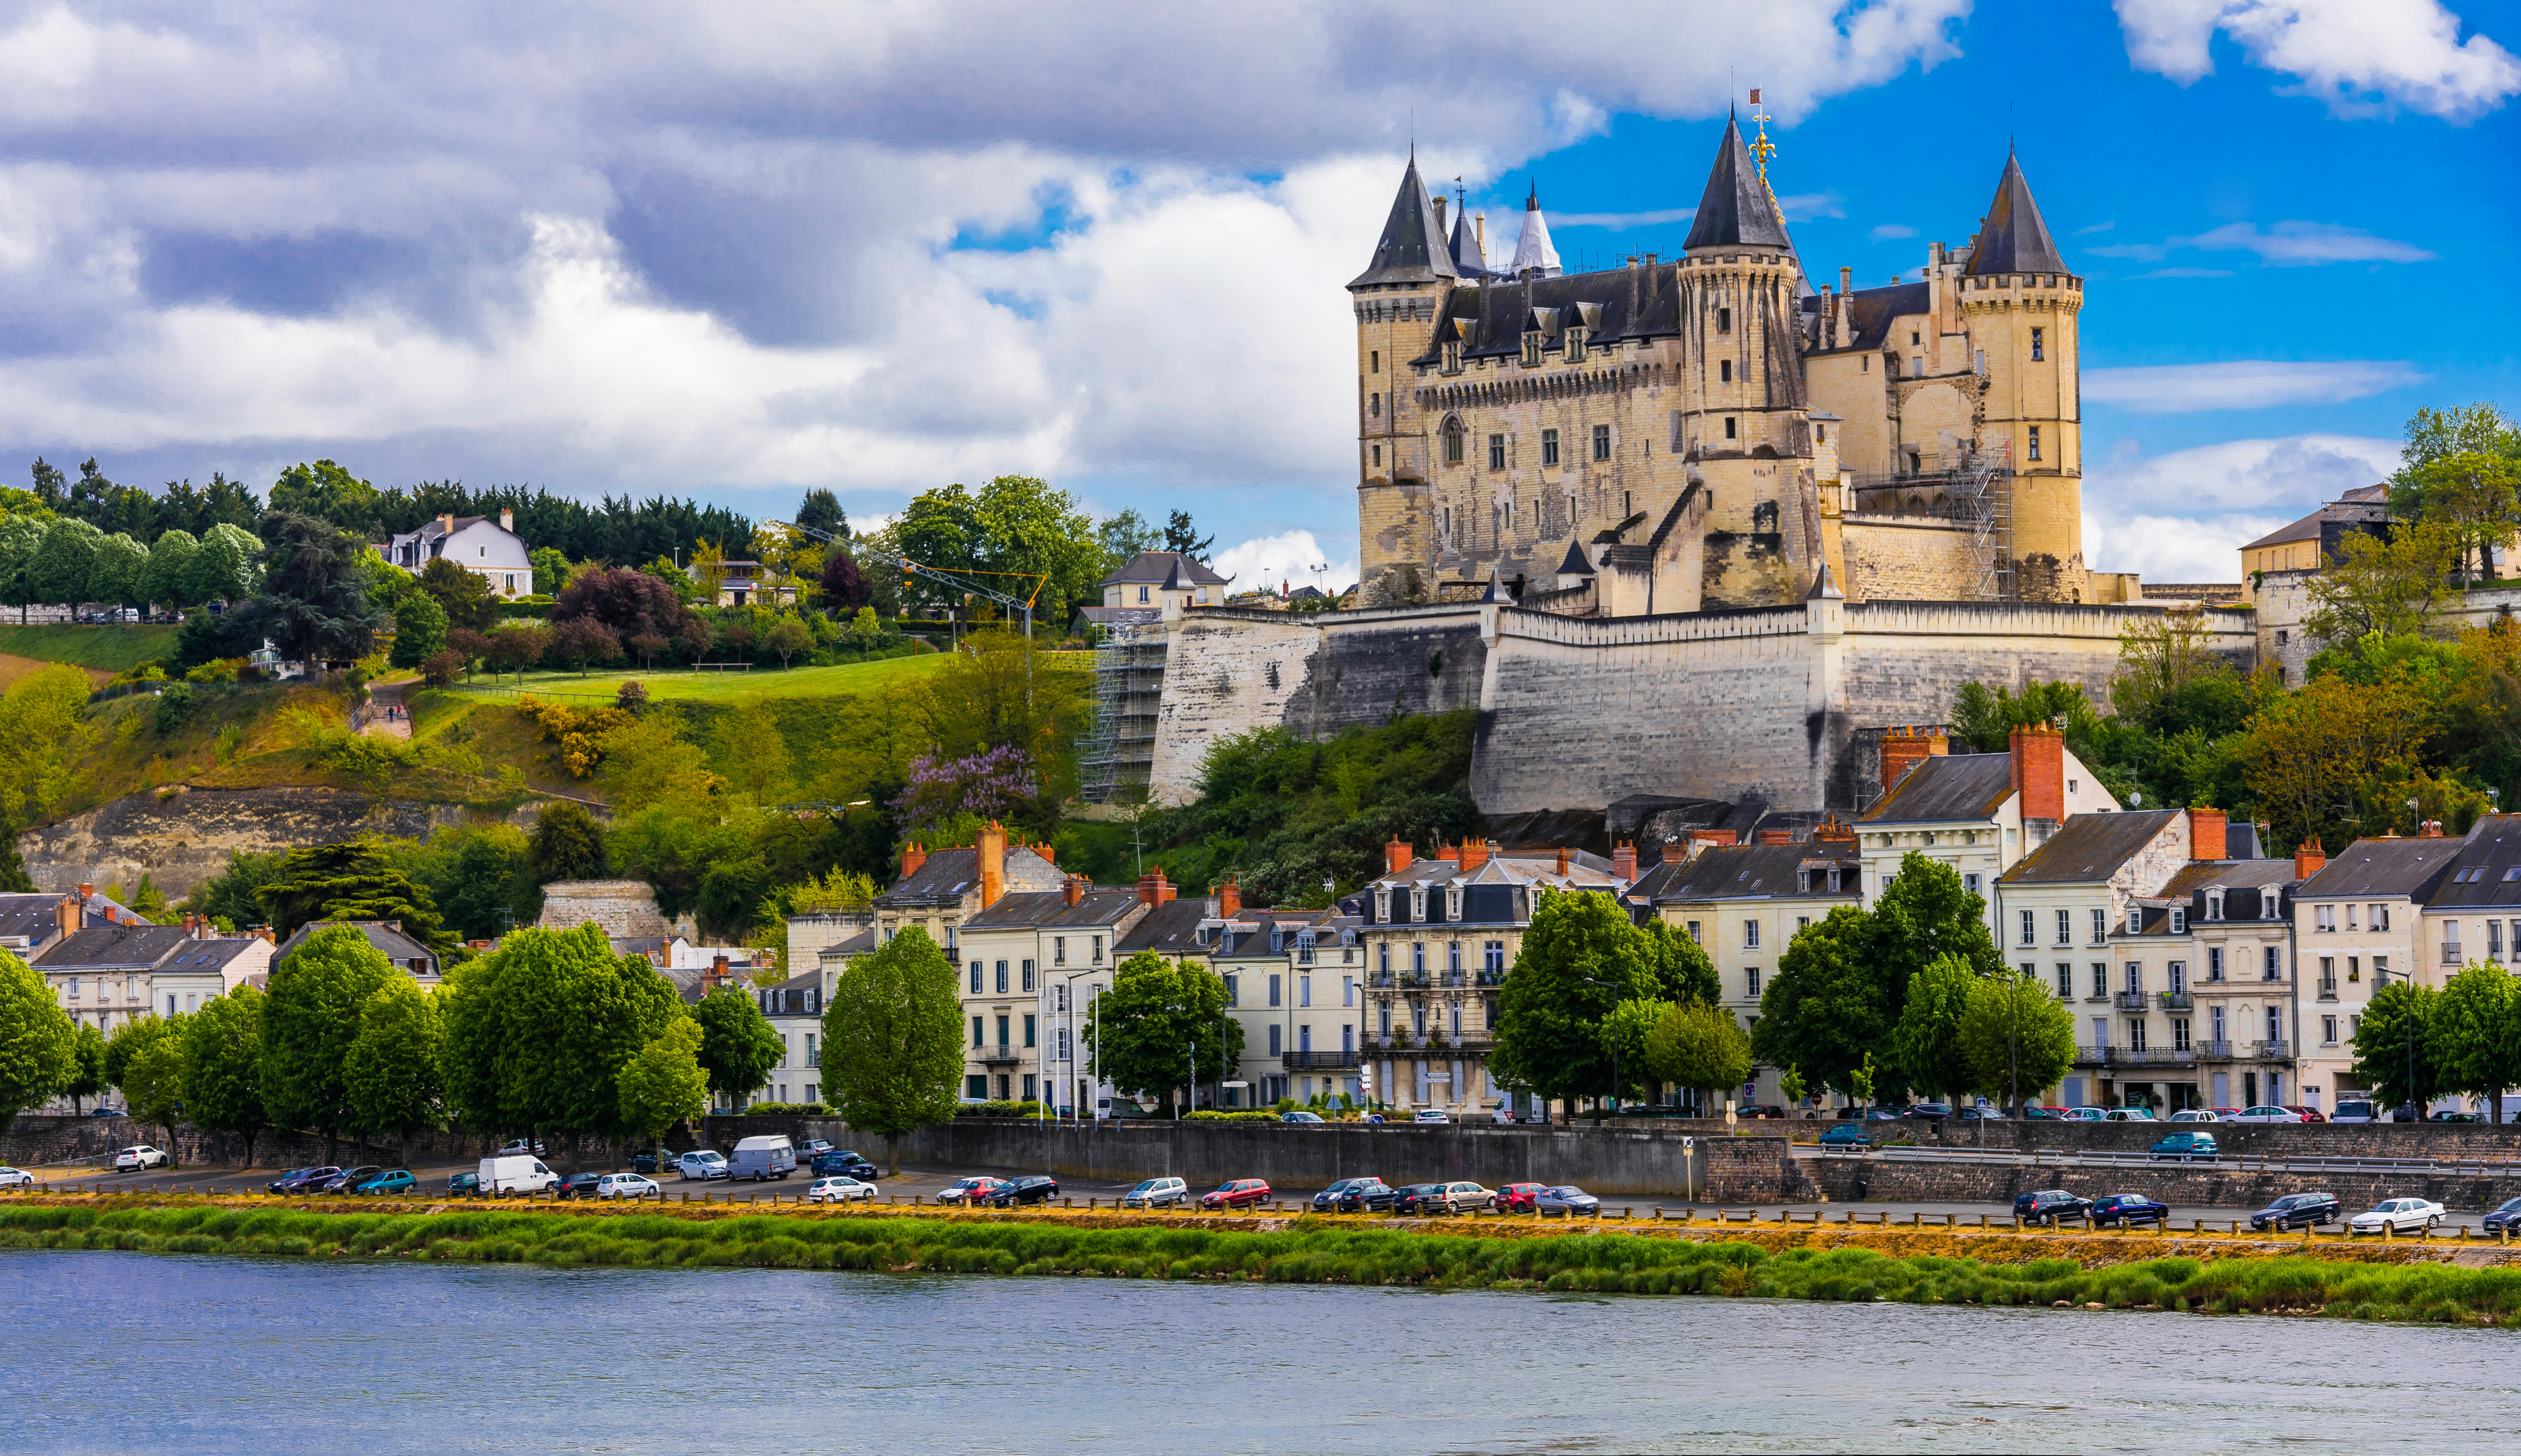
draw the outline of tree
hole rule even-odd
[[[101,1094],[110,1083],[105,1075],[107,1040],[102,1031],[92,1024],[82,1021],[74,1023],[70,1070],[54,1095],[70,1097],[75,1115],[83,1115],[82,1100]]]
[[[247,1165],[252,1165],[254,1136],[267,1121],[262,1092],[265,1060],[264,1029],[265,994],[250,984],[208,999],[201,1011],[185,1019],[183,1044],[184,1100],[188,1120],[206,1131],[235,1133],[244,1138]]]
[[[2455,535],[2440,522],[2406,522],[2394,525],[2387,536],[2363,530],[2347,531],[2305,585],[2314,607],[2304,625],[2313,637],[2332,643],[2354,643],[2372,633],[2399,635],[2422,632],[2450,603],[2452,594],[2445,581],[2460,547]]]
[[[1852,1092],[1856,1071],[1874,1051],[1884,1047],[1898,1017],[1885,984],[1860,959],[1872,935],[1867,912],[1842,905],[1793,936],[1763,992],[1760,1019],[1752,1028],[1753,1051],[1761,1063],[1773,1066],[1795,1065],[1818,1086]]]
[[[403,933],[431,947],[443,961],[459,949],[428,892],[386,858],[375,840],[337,844],[309,846],[289,851],[274,879],[256,888],[253,895],[279,936],[285,938],[312,921],[398,921]]]
[[[2055,1086],[2071,1067],[2075,1053],[2074,1015],[2041,981],[2008,967],[1993,976],[1974,978],[1960,1023],[1959,1039],[1970,1075],[1969,1087],[1987,1096],[2004,1098],[2017,1117],[2023,1096]]]
[[[1085,1028],[1084,1039],[1102,1075],[1123,1094],[1147,1099],[1182,1087],[1188,1098],[1178,1109],[1186,1113],[1200,1083],[1240,1059],[1243,1041],[1242,1024],[1225,1016],[1224,982],[1218,975],[1201,964],[1169,961],[1151,951],[1140,951],[1115,967],[1113,986],[1100,999],[1095,1022]]]
[[[1698,942],[1659,916],[1640,927],[1643,948],[1658,990],[1655,998],[1664,1002],[1717,1006],[1721,1000],[1720,980],[1712,961]]]
[[[2358,786],[2388,767],[2410,760],[2426,739],[2430,715],[2404,680],[2394,677],[2363,685],[2334,673],[2315,676],[2300,690],[2264,703],[2234,750],[2247,785],[2270,822],[2276,844],[2297,843],[2313,836],[2341,845],[2354,836],[2340,821],[2358,817],[2351,803]]]
[[[20,608],[22,625],[25,620],[25,609],[40,600],[35,583],[34,564],[50,523],[26,514],[11,514],[0,518],[0,603]]]
[[[762,637],[762,646],[780,659],[783,670],[789,666],[794,657],[811,649],[813,642],[812,632],[794,614],[782,614]]]
[[[2478,564],[2477,576],[2492,576],[2492,550],[2511,538],[2514,516],[2521,513],[2521,496],[2516,496],[2516,487],[2521,487],[2521,462],[2482,451],[2464,451],[2428,464],[2418,472],[2419,486],[2425,497],[2424,521],[2442,523],[2454,543],[2461,570],[2467,573],[2472,554]]]
[[[1097,529],[1097,540],[1103,554],[1103,574],[1107,576],[1119,570],[1139,555],[1159,548],[1164,538],[1162,534],[1134,509],[1124,509],[1101,523]]]
[[[448,623],[444,611],[433,596],[423,590],[406,593],[395,613],[395,636],[390,661],[396,667],[417,667],[445,648]]]
[[[346,1076],[348,1053],[360,1027],[360,1014],[370,996],[402,974],[355,929],[339,925],[316,933],[271,969],[264,1010],[262,1100],[271,1121],[282,1127],[307,1127],[324,1132],[329,1144],[359,1126]]]
[[[601,927],[589,924],[565,932],[536,929],[514,931],[484,962],[491,1010],[490,1046],[496,1092],[494,1106],[510,1130],[615,1138],[623,1131],[617,1080],[620,1068],[661,1033],[679,1006],[673,987],[641,957],[617,958]],[[480,1053],[479,1027],[469,1027],[461,1046]],[[460,1078],[448,1075],[450,1091]]]
[[[140,606],[149,602],[149,550],[125,533],[115,533],[96,543],[89,594],[95,600],[113,606]]]
[[[2351,1036],[2354,1058],[2351,1070],[2380,1104],[2409,1104],[2416,1115],[2444,1090],[2443,1072],[2437,1062],[2431,1033],[2441,992],[2396,979],[2375,992]]]
[[[201,546],[193,534],[183,529],[170,529],[161,533],[150,550],[144,581],[147,600],[171,610],[178,610],[190,600],[188,595]]]
[[[1720,1102],[1723,1089],[1740,1087],[1752,1076],[1753,1057],[1750,1039],[1728,1012],[1710,1003],[1665,1003],[1645,1036],[1643,1061],[1648,1081],[1692,1089],[1699,1094],[1703,1109]]]
[[[251,629],[270,641],[283,660],[312,663],[355,660],[372,653],[374,634],[384,617],[367,603],[361,542],[316,517],[270,512],[258,525],[266,544],[261,590],[242,612]]]
[[[53,811],[78,784],[76,765],[96,732],[83,718],[90,684],[82,672],[67,663],[52,663],[19,680],[0,695],[0,832],[13,833],[18,826],[38,822]]]
[[[0,1132],[22,1111],[52,1099],[72,1077],[75,1035],[71,1022],[40,976],[11,952],[0,950]]]
[[[739,1106],[763,1086],[767,1072],[785,1057],[785,1042],[758,1008],[751,994],[732,985],[722,985],[692,1009],[703,1035],[698,1055],[710,1090]]]
[[[1202,537],[1193,525],[1191,514],[1183,509],[1170,512],[1164,533],[1163,549],[1205,562],[1214,540],[1214,534]]]
[[[527,851],[527,864],[535,885],[603,878],[608,871],[602,830],[585,807],[569,800],[553,800],[539,809]]]
[[[678,1009],[663,1030],[622,1067],[615,1078],[621,1124],[630,1135],[647,1140],[659,1139],[675,1124],[700,1117],[708,1109],[708,1077],[697,1059],[703,1037],[698,1022]]]
[[[726,576],[726,558],[722,549],[716,542],[705,540],[698,543],[693,551],[688,573],[701,587],[701,597],[706,605],[717,606]]]
[[[672,638],[698,618],[666,583],[648,573],[619,568],[581,572],[560,589],[551,614],[555,623],[589,617],[623,637],[644,633]]]
[[[463,628],[486,633],[494,630],[501,620],[500,598],[484,576],[441,556],[432,559],[423,569],[418,579],[420,589],[435,599],[445,614],[451,628]]]
[[[1994,975],[2005,965],[1988,927],[1985,898],[1967,889],[1957,871],[1944,862],[1912,851],[1903,856],[1899,872],[1885,882],[1869,915],[1869,936],[1864,951],[1874,973],[1889,990],[1895,1019],[1911,978],[1933,960],[1946,955],[1957,956],[1974,974]]]
[[[2109,688],[2112,703],[2121,716],[2155,733],[2169,732],[2172,713],[2199,681],[2212,676],[2229,676],[2229,671],[2210,653],[2202,607],[2135,616],[2121,632],[2119,669]]]
[[[397,1138],[400,1161],[410,1161],[409,1140],[414,1131],[437,1125],[443,1115],[439,1066],[442,1053],[442,1024],[437,1000],[409,978],[396,977],[373,991],[359,1009],[357,1030],[346,1054],[343,1079],[354,1126],[364,1133],[389,1134]]]
[[[850,554],[835,544],[826,554],[820,585],[823,609],[835,621],[865,609],[870,599],[870,587]]]
[[[32,561],[29,572],[33,601],[75,607],[94,598],[92,586],[97,549],[105,535],[86,521],[67,519],[56,521],[46,528]]]
[[[2501,1124],[2501,1092],[2521,1081],[2521,1069],[2514,1063],[2516,1000],[2514,979],[2502,967],[2472,961],[2441,988],[2427,1038],[2439,1067],[2442,1089],[2477,1097],[2489,1110],[2493,1122]]]
[[[727,765],[729,781],[756,805],[766,805],[787,792],[792,759],[770,705],[756,699],[721,721],[718,734],[719,760]]]
[[[683,738],[678,720],[663,713],[646,716],[606,733],[600,741],[602,751],[596,777],[618,814],[628,815],[659,804],[680,805],[696,802],[709,795],[714,782],[705,751]]]
[[[384,503],[374,486],[327,458],[308,465],[302,462],[282,472],[269,493],[270,510],[320,518],[344,531],[364,539],[377,533]]]
[[[952,1117],[964,1060],[960,1005],[955,967],[923,930],[906,927],[873,952],[851,959],[837,980],[822,1021],[823,1093],[849,1126],[886,1138],[889,1171],[898,1172],[897,1143],[900,1136]]]
[[[826,488],[813,488],[804,493],[795,519],[795,524],[827,537],[846,539],[849,533],[846,516],[834,492]]]
[[[613,630],[591,616],[581,616],[559,622],[552,630],[543,657],[555,665],[578,667],[582,674],[588,666],[619,661],[623,655],[620,640]]]
[[[569,581],[570,563],[566,553],[556,548],[546,546],[533,549],[528,554],[533,575],[533,592],[540,596],[555,596]]]
[[[1922,967],[1907,986],[1903,1008],[1890,1039],[1895,1067],[1910,1086],[1944,1093],[1955,1103],[1976,1085],[1960,1027],[1976,976],[1965,960],[1948,953]]]
[[[185,599],[191,603],[233,602],[250,598],[258,590],[262,575],[260,565],[261,543],[240,524],[221,521],[205,533],[191,563]]]
[[[1556,1100],[1616,1095],[1614,1061],[1603,1028],[1621,1003],[1656,999],[1659,989],[1643,937],[1612,895],[1599,891],[1544,891],[1499,993],[1494,1048],[1489,1063],[1500,1082]]]
[[[495,670],[517,673],[521,678],[524,670],[541,660],[549,649],[553,636],[549,629],[512,624],[485,635],[482,658]]]
[[[122,1089],[128,1114],[138,1124],[162,1128],[170,1158],[175,1145],[174,1126],[184,1104],[183,1046],[188,1017],[180,1014],[169,1017],[146,1017],[117,1029],[117,1039],[126,1031],[133,1032],[116,1084]]]

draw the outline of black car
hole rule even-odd
[[[341,1175],[343,1169],[332,1164],[296,1170],[269,1186],[273,1193],[296,1194],[320,1192],[327,1183]]]
[[[1387,1211],[1392,1209],[1398,1191],[1378,1178],[1370,1178],[1344,1191],[1336,1203],[1337,1211],[1347,1213],[1365,1211]]]
[[[1314,1195],[1310,1201],[1310,1207],[1314,1212],[1341,1211],[1354,1211],[1339,1208],[1343,1199],[1351,1190],[1382,1185],[1379,1177],[1368,1175],[1342,1179]]]
[[[1953,1115],[1950,1105],[1936,1103],[1917,1103],[1906,1108],[1902,1115],[1903,1118],[1915,1120],[1944,1121]]]
[[[2119,1224],[2131,1227],[2141,1223],[2165,1224],[2169,1210],[2168,1206],[2141,1195],[2124,1194],[2107,1196],[2091,1203],[2086,1215],[2090,1225],[2096,1227]]]
[[[449,1180],[447,1191],[448,1197],[472,1197],[477,1198],[481,1196],[479,1176],[477,1172],[464,1172],[452,1176]]]
[[[995,1189],[989,1196],[987,1202],[992,1207],[1005,1207],[1043,1203],[1058,1194],[1059,1186],[1055,1178],[1045,1175],[1031,1175],[1014,1180]]]
[[[2088,1218],[2091,1203],[2062,1189],[2028,1193],[2016,1198],[2015,1214],[2028,1224],[2044,1224],[2052,1228],[2064,1221],[2081,1221]]]
[[[660,1150],[649,1150],[633,1154],[630,1162],[632,1171],[653,1176],[659,1174],[661,1166],[671,1167],[675,1160],[675,1155],[669,1151]]]
[[[1444,1206],[1443,1198],[1446,1185],[1442,1183],[1425,1183],[1403,1186],[1394,1190],[1389,1206],[1392,1212],[1397,1215],[1418,1214]]]
[[[847,1175],[862,1181],[873,1182],[882,1176],[881,1169],[858,1154],[845,1150],[831,1150],[817,1156],[811,1161],[811,1171],[818,1176]]]
[[[2254,1230],[2274,1229],[2278,1231],[2329,1222],[2342,1216],[2341,1205],[2333,1194],[2317,1192],[2290,1195],[2277,1199],[2267,1207],[2251,1215],[2250,1222]]]
[[[2521,1229],[2521,1198],[2514,1198],[2486,1212],[2483,1222],[2485,1233],[2496,1234],[2507,1226]]]
[[[565,1176],[552,1190],[555,1199],[563,1199],[592,1197],[602,1176],[596,1172],[581,1171]]]
[[[360,1165],[339,1173],[334,1177],[325,1181],[316,1191],[326,1193],[347,1193],[387,1170],[381,1165]]]

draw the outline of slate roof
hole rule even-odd
[[[2344,492],[2337,501],[2331,502],[2269,534],[2244,544],[2243,550],[2306,540],[2323,539],[2325,524],[2337,523],[2362,526],[2385,523],[2387,519],[2386,485],[2373,485]]]
[[[1444,363],[1443,343],[1448,339],[1460,341],[1464,360],[1520,358],[1526,330],[1542,333],[1544,352],[1564,349],[1565,330],[1573,323],[1582,323],[1592,345],[1674,336],[1682,330],[1674,266],[1638,267],[1502,281],[1450,291],[1440,310],[1425,351],[1411,363],[1432,366]]]
[[[1141,552],[1120,569],[1101,580],[1100,585],[1108,587],[1116,584],[1166,583],[1178,571],[1190,585],[1223,585],[1229,581],[1205,563],[1181,553],[1158,551]]]
[[[2012,762],[2010,753],[1934,755],[1925,759],[1862,816],[1860,822],[1882,824],[1983,820],[1993,816],[2012,792]]]
[[[259,942],[256,936],[218,936],[191,940],[156,968],[161,974],[205,975],[224,974],[225,968]]]
[[[1860,889],[1860,850],[1855,842],[1835,841],[1811,843],[1712,846],[1699,852],[1652,893],[1655,902],[1789,897],[1797,898],[1840,896],[1854,903]],[[1811,890],[1808,870],[1839,867],[1841,890]]]
[[[2481,819],[2462,842],[2467,846],[2428,901],[2428,908],[2497,908],[2521,905],[2521,815],[2498,815]]]
[[[1205,899],[1175,899],[1154,908],[1114,944],[1113,954],[1116,961],[1146,949],[1174,960],[1203,952],[1197,938],[1198,928],[1210,915]]]
[[[2180,809],[2075,814],[2034,851],[1998,878],[2007,885],[2090,883],[2107,880],[2156,838],[2163,828],[2184,812]]]
[[[1066,905],[1064,891],[1011,891],[962,923],[963,932],[1008,929],[1107,928],[1124,918],[1139,901],[1134,888],[1096,887],[1085,891],[1075,906]]]
[[[1564,559],[1557,569],[1557,574],[1593,576],[1596,572],[1578,542],[1571,539]]]
[[[2009,154],[1993,202],[1974,245],[1966,272],[1975,276],[2015,273],[2070,273],[2040,215],[2015,157]]]
[[[1493,276],[1482,251],[1480,241],[1471,226],[1468,208],[1458,208],[1454,215],[1449,243],[1449,251],[1457,276],[1467,282]]]
[[[872,952],[876,947],[876,931],[870,927],[824,947],[818,953],[818,959],[848,958]]]
[[[95,969],[153,968],[176,949],[189,935],[181,926],[137,926],[112,925],[84,929],[60,940],[39,956],[34,965],[43,972]]]
[[[2141,898],[2169,900],[2189,898],[2207,889],[2243,889],[2289,886],[2295,881],[2293,859],[2246,859],[2192,862],[2176,874],[2158,892]]]
[[[24,937],[39,943],[54,934],[58,927],[59,907],[64,895],[36,893],[0,895],[0,938]]]
[[[1838,345],[1838,349],[1879,349],[1886,343],[1895,321],[1900,317],[1925,315],[1932,310],[1931,287],[1924,282],[1856,290],[1848,295],[1850,333]]]
[[[922,866],[876,897],[875,906],[885,909],[959,904],[962,895],[979,883],[978,852],[975,846],[967,845],[931,850]],[[1019,884],[1019,860],[1027,860],[1024,878],[1056,884],[1060,874],[1029,846],[1009,846],[1005,852],[1008,885]]]
[[[1683,249],[1688,250],[1734,246],[1781,248],[1792,251],[1794,246],[1762,180],[1733,114],[1728,111],[1726,126]]]
[[[2470,845],[2465,840],[2443,838],[2370,839],[2356,841],[2296,889],[2297,898],[2308,899],[2371,895],[2405,895],[2421,900],[2427,898]]]
[[[437,962],[436,952],[385,922],[364,921],[360,922],[310,922],[302,926],[277,947],[271,961],[275,968],[317,932],[344,924],[359,932],[368,943],[401,968],[414,959],[427,959],[434,967]]]
[[[1431,282],[1459,276],[1447,249],[1431,199],[1415,163],[1414,150],[1368,268],[1347,286],[1352,289],[1384,285]]]

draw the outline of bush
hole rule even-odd
[[[155,713],[155,728],[161,735],[168,734],[182,727],[193,715],[196,705],[194,689],[189,683],[177,682],[163,689],[159,697]]]
[[[468,660],[462,652],[449,648],[431,655],[420,663],[424,683],[433,688],[448,687],[464,669]]]
[[[238,682],[241,660],[232,659],[216,659],[193,667],[185,675],[185,681],[200,684],[229,684]]]
[[[790,1104],[785,1103],[763,1102],[753,1104],[742,1110],[742,1115],[784,1115],[830,1116],[834,1115],[830,1105],[821,1102]]]
[[[1280,1113],[1265,1111],[1222,1112],[1212,1110],[1201,1110],[1190,1113],[1185,1120],[1235,1122],[1278,1122],[1281,1116]]]
[[[649,703],[649,694],[642,683],[635,681],[625,681],[617,689],[617,705],[625,711],[636,713]]]
[[[958,1106],[956,1116],[996,1117],[1037,1117],[1044,1115],[1044,1109],[1037,1100],[1022,1101],[993,1101]]]

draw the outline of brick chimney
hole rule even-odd
[[[1458,846],[1459,862],[1462,873],[1467,875],[1481,868],[1495,855],[1497,846],[1491,842],[1484,841],[1465,841]]]
[[[1384,846],[1388,875],[1397,875],[1408,869],[1414,861],[1414,852],[1411,845],[1396,837]]]
[[[273,928],[267,924],[253,927],[250,930],[249,933],[270,944],[276,944],[276,933]]]
[[[906,879],[923,867],[928,855],[928,851],[914,841],[903,845],[901,855],[901,878]]]
[[[2430,820],[2421,822],[2417,838],[2443,838],[2443,828],[2440,820]]]
[[[1440,838],[1432,859],[1460,866],[1463,850],[1461,845],[1447,845]]]
[[[1830,814],[1812,832],[1813,842],[1856,842],[1857,836],[1852,827]]]
[[[1763,829],[1758,832],[1758,842],[1763,845],[1777,845],[1792,844],[1795,840],[1791,829]]]
[[[2192,842],[2191,859],[2205,861],[2219,861],[2227,858],[2227,816],[2224,811],[2208,806],[2193,806],[2187,811]]]
[[[1004,893],[1006,832],[1001,824],[993,820],[975,836],[982,909],[986,909]]]
[[[1879,745],[1882,787],[1886,794],[1926,757],[1949,755],[1949,741],[1941,728],[1936,726],[1902,727],[1884,729]]]
[[[2294,875],[2296,880],[2307,880],[2323,869],[2326,862],[2324,851],[2317,838],[2314,836],[2306,839],[2294,853]]]
[[[1555,850],[1556,860],[1556,874],[1562,878],[1569,874],[1570,865],[1569,850],[1562,846]]]
[[[712,986],[723,982],[729,978],[729,960],[727,956],[721,954],[713,956],[710,973],[710,979]]]
[[[1141,903],[1152,909],[1170,902],[1175,898],[1175,887],[1168,882],[1162,870],[1158,868],[1142,876],[1138,882],[1137,892]]]
[[[2020,813],[2024,820],[2061,821],[2065,816],[2063,800],[2063,738],[2055,729],[2043,726],[2019,726],[2012,730],[2008,741],[2012,759],[2011,787],[2020,796]]]
[[[453,518],[451,513],[441,513],[436,519],[442,534],[451,534],[453,527]]]
[[[1735,831],[1715,829],[1695,829],[1686,832],[1685,839],[1691,845],[1701,847],[1731,846],[1737,842]]]
[[[1063,883],[1063,897],[1065,905],[1073,907],[1079,903],[1086,883],[1084,877],[1074,875],[1066,876]]]
[[[1055,846],[1048,842],[1028,846],[1047,864],[1055,864]]]
[[[1230,876],[1219,885],[1217,894],[1218,912],[1221,919],[1231,921],[1238,917],[1242,908],[1238,879]]]
[[[500,513],[500,526],[504,530],[514,534],[514,518],[512,509],[503,508]]]
[[[1633,884],[1638,878],[1637,851],[1633,842],[1615,844],[1612,857],[1614,878],[1625,883]]]
[[[76,895],[64,895],[57,905],[57,927],[62,937],[66,938],[83,928],[83,897]]]

